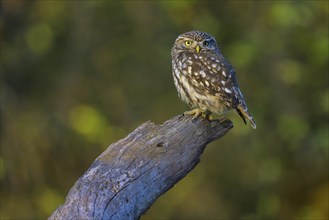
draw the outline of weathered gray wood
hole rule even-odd
[[[141,125],[134,131],[125,138],[110,145],[92,164],[85,174],[77,180],[67,196],[65,203],[56,210],[50,217],[50,219],[138,219],[152,204],[159,196],[168,190],[192,170],[199,161],[201,155],[206,145],[222,136],[233,127],[232,121],[226,120],[221,121],[217,120],[210,121],[200,118],[192,121],[191,116],[177,116],[160,125],[157,125],[151,122],[147,122]]]

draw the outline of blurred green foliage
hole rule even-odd
[[[142,219],[242,219],[322,220],[328,218],[328,115],[329,111],[328,64],[328,1],[99,1],[32,1],[2,0],[1,5],[1,143],[0,171],[1,191],[1,219],[45,219],[63,201],[71,186],[86,170],[94,159],[113,142],[124,137],[140,124],[149,119],[159,124],[189,108],[178,99],[172,80],[170,49],[176,37],[183,32],[195,29],[208,32],[215,36],[223,52],[236,69],[240,86],[258,126],[256,131],[244,125],[239,117],[233,113],[226,116],[233,120],[235,126],[226,136],[208,146],[199,165],[185,178],[155,203]]]

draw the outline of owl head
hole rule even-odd
[[[209,34],[204,32],[198,31],[191,31],[182,34],[178,36],[174,44],[173,50],[176,50],[176,52],[183,51],[188,51],[194,53],[208,53],[213,51],[214,52],[218,51],[218,47],[215,38]]]

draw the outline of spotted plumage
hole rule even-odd
[[[207,117],[212,113],[222,114],[232,109],[236,110],[245,122],[248,120],[253,128],[257,127],[248,109],[247,105],[239,88],[234,69],[221,53],[214,38],[208,33],[197,31],[191,31],[178,36],[171,51],[174,82],[180,98],[194,110],[184,113],[187,114],[193,114],[195,118],[201,115]]]

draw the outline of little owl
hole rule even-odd
[[[172,65],[174,81],[179,97],[193,109],[184,113],[186,115],[194,115],[193,119],[201,115],[202,117],[209,118],[211,113],[222,114],[232,109],[236,110],[246,124],[247,119],[253,128],[257,127],[248,109],[247,105],[239,88],[236,77],[235,71],[231,65],[221,53],[213,36],[204,32],[196,31],[190,31],[178,36],[171,51],[172,61]]]

